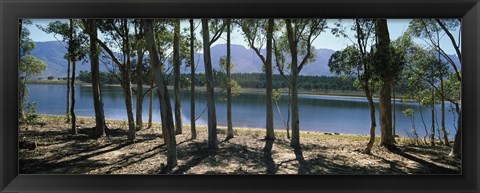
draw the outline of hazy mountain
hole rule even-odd
[[[54,76],[55,78],[60,77],[66,77],[67,67],[67,61],[63,58],[67,50],[62,44],[56,41],[50,41],[48,42],[36,42],[36,47],[32,51],[32,55],[45,62],[48,66],[48,68],[40,77]],[[259,58],[252,49],[248,49],[241,45],[232,44],[231,47],[232,61],[235,65],[232,72],[236,73],[241,72],[241,73],[262,72],[262,64]],[[334,75],[329,71],[328,63],[329,57],[336,51],[328,49],[315,49],[316,61],[313,63],[305,65],[301,72],[302,75],[318,75],[330,76]],[[219,44],[211,47],[211,54],[214,69],[220,70],[218,62],[221,57],[226,55],[226,44]],[[90,63],[88,57],[86,59],[77,62],[77,75],[81,71],[90,71]],[[204,72],[203,53],[196,53],[195,55],[197,67],[197,72]],[[182,67],[182,73],[189,73],[190,71],[189,67]],[[102,63],[99,70],[103,71],[108,71]],[[459,60],[454,55],[453,58],[455,63],[459,64]],[[278,71],[274,68],[273,73],[278,74]],[[260,51],[265,55],[265,49]],[[287,61],[291,60],[288,57]]]

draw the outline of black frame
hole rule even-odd
[[[155,191],[164,192],[283,192],[406,192],[479,192],[479,142],[480,136],[478,130],[479,105],[480,45],[480,0],[296,0],[144,0],[140,1],[130,0],[16,0],[0,0],[0,120],[0,192],[151,192]],[[18,117],[17,113],[18,65],[18,18],[109,18],[214,18],[218,17],[263,18],[271,17],[280,18],[291,17],[354,18],[371,18],[375,17],[394,18],[462,18],[462,70],[463,74],[462,89],[463,113],[463,144],[462,175],[370,175],[366,176],[352,175],[313,175],[309,176],[295,175],[281,175],[269,176],[263,175],[233,176],[211,175],[38,175],[18,175]]]

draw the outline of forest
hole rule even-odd
[[[66,82],[62,85],[66,90],[62,99],[62,114],[45,114],[37,112],[37,102],[28,100],[32,94],[30,81],[47,69],[48,65],[31,54],[36,45],[27,26],[34,25],[34,20],[20,19],[19,24],[19,152],[20,173],[105,174],[426,174],[460,174],[462,169],[461,163],[462,151],[461,66],[454,61],[461,60],[460,37],[454,37],[460,30],[460,19],[409,19],[408,27],[396,40],[391,38],[387,19],[354,19],[350,21],[325,19],[228,19],[64,19],[36,26],[45,33],[53,35],[67,50],[63,59],[67,61]],[[362,104],[369,124],[357,125],[368,135],[307,130],[302,124],[305,120],[303,91],[326,92],[330,90],[361,93]],[[328,67],[335,76],[312,76],[300,75],[305,66],[316,62],[314,42],[327,32],[350,43],[345,48],[334,52],[329,59]],[[246,128],[235,124],[235,100],[248,88],[260,90],[264,114],[261,128]],[[241,38],[261,61],[262,71],[251,73],[231,73],[236,64],[231,59],[230,47],[233,33],[241,34]],[[120,85],[125,120],[107,119],[108,111],[104,92],[108,84]],[[82,81],[90,89],[88,109],[92,109],[92,116],[77,116],[82,112],[81,93],[84,86],[75,82]],[[226,41],[226,54],[217,61],[212,61],[211,47],[219,40]],[[410,126],[403,137],[396,124],[402,115]],[[76,68],[84,58],[89,58],[90,70],[76,74]],[[400,110],[402,114],[396,114],[396,101],[417,106]],[[219,125],[219,113],[225,113],[226,125]],[[182,93],[189,93],[188,107],[182,101]],[[423,127],[416,127],[417,115],[422,116]],[[204,72],[198,72],[198,59],[203,61]],[[203,125],[196,122],[204,113],[207,119]],[[349,121],[349,113],[336,116]],[[197,104],[199,93],[206,104]],[[218,63],[221,69],[213,70],[212,63]],[[203,58],[195,58],[195,52],[202,52]],[[108,72],[100,71],[100,65],[107,66]],[[446,114],[453,114],[454,120],[446,119]],[[319,117],[328,117],[328,113],[313,115]],[[219,104],[225,104],[226,112],[220,109]],[[453,55],[446,51],[447,47],[455,51]],[[160,112],[152,112],[156,103]],[[189,73],[181,73],[181,69],[188,69]],[[152,116],[158,118],[161,122],[154,122]],[[148,121],[143,119],[147,110]]]

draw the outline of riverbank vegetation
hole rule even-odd
[[[28,91],[25,85],[20,87],[20,142],[29,146],[21,150],[20,163],[23,173],[194,173],[213,174],[222,173],[245,174],[271,173],[326,174],[376,174],[459,173],[461,169],[461,68],[445,50],[445,45],[439,43],[443,37],[447,37],[461,63],[460,40],[451,34],[460,29],[460,19],[412,19],[408,28],[398,39],[390,40],[387,19],[354,19],[350,22],[321,19],[213,19],[189,20],[189,27],[182,28],[180,19],[70,19],[50,23],[46,26],[38,26],[41,30],[59,37],[67,51],[64,58],[68,61],[65,117],[42,116],[28,120],[24,117]],[[371,123],[368,137],[358,136],[302,132],[299,104],[299,92],[326,92],[330,90],[360,92],[367,98]],[[260,130],[246,130],[233,126],[231,102],[242,88],[265,91],[265,128]],[[424,126],[427,136],[421,142],[413,124],[410,138],[398,138],[395,132],[395,115],[392,110],[392,100],[399,96],[404,100],[414,101],[431,111],[431,127]],[[338,75],[333,77],[300,76],[305,66],[316,61],[313,44],[324,32],[351,41],[350,45],[332,55],[328,63],[330,71]],[[231,60],[231,33],[236,29],[261,61],[262,72],[237,74],[231,72],[235,65]],[[124,121],[105,120],[102,93],[102,84],[120,84],[123,92],[126,117]],[[21,53],[20,74],[23,85],[30,75],[41,73],[46,65],[29,54],[32,44],[28,30],[19,30]],[[91,85],[95,118],[80,118],[75,115],[75,88],[78,80]],[[206,91],[206,111],[208,118],[206,126],[195,126],[195,87],[204,87]],[[455,134],[447,132],[445,122],[445,102],[451,102],[458,117]],[[191,92],[191,122],[187,126],[182,120],[181,92]],[[227,129],[220,128],[217,123],[216,101],[220,99],[227,102]],[[212,61],[211,46],[221,38],[227,41],[226,55],[218,61]],[[90,58],[90,71],[75,75],[76,63],[86,57]],[[286,133],[273,127],[273,110],[278,110],[285,124]],[[281,90],[288,96],[288,111],[282,113],[276,102]],[[152,105],[156,101],[160,106],[161,125],[152,124]],[[205,73],[196,72],[198,64],[194,55],[196,51],[202,51]],[[149,101],[149,121],[142,120],[144,99]],[[378,95],[379,121],[377,125],[373,99]],[[182,67],[190,67],[190,74],[180,74]],[[434,124],[437,116],[442,116],[441,127]],[[105,65],[109,72],[100,72],[100,65]],[[28,25],[32,22],[20,20],[19,26]],[[213,69],[213,63],[220,63],[221,70]],[[440,115],[435,110],[435,105],[442,105]],[[405,116],[412,116],[415,111],[405,110]],[[421,39],[427,44],[420,44],[412,39]],[[449,135],[455,135],[453,142],[449,141]],[[379,136],[375,133],[377,126],[380,130]],[[153,97],[153,92],[157,92],[158,97]],[[173,90],[172,104],[170,98]]]

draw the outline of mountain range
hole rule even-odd
[[[49,76],[58,77],[66,77],[67,67],[67,61],[63,58],[68,49],[61,43],[57,41],[49,41],[45,42],[35,42],[36,46],[32,51],[31,54],[46,63],[48,66],[47,70],[37,77],[45,78]],[[262,72],[262,64],[259,58],[252,49],[246,48],[241,45],[232,44],[231,47],[232,62],[234,63],[233,73],[243,73]],[[329,71],[328,64],[329,57],[336,51],[328,49],[316,49],[317,59],[315,63],[309,64],[304,67],[301,74],[304,75],[321,75],[330,76],[333,74]],[[220,68],[218,62],[221,57],[226,55],[226,44],[218,44],[211,47],[211,55],[214,69],[219,70]],[[76,74],[78,75],[80,71],[90,71],[90,65],[88,57],[84,59],[76,62]],[[204,72],[203,53],[195,53],[195,62],[197,66],[196,72]],[[182,73],[189,73],[190,71],[189,67],[182,66]],[[108,71],[104,64],[100,64],[100,71]],[[278,71],[274,69],[274,73],[278,73]],[[266,53],[263,49],[261,52]]]
[[[66,77],[67,67],[67,61],[63,58],[68,49],[61,43],[57,41],[48,41],[46,42],[35,42],[36,46],[31,53],[32,55],[45,62],[48,66],[47,70],[37,77],[45,78],[52,75],[54,78]],[[243,73],[262,72],[262,64],[259,58],[252,49],[240,45],[232,44],[231,47],[232,62],[234,63],[233,73]],[[316,61],[310,64],[305,65],[301,72],[301,75],[322,76],[333,76],[334,74],[330,72],[328,65],[328,61],[330,57],[335,51],[330,49],[315,49]],[[214,69],[219,70],[220,68],[218,62],[221,57],[226,55],[226,44],[218,44],[211,47],[211,56]],[[88,57],[80,61],[77,61],[76,70],[76,74],[78,75],[80,71],[90,71],[90,63]],[[203,53],[195,53],[195,62],[197,66],[196,72],[202,73],[204,70]],[[181,73],[189,73],[190,71],[189,67],[182,66]],[[455,63],[459,66],[460,62],[457,57],[453,55],[452,57]],[[105,72],[107,71],[107,67],[101,63],[100,66],[100,70]],[[278,72],[275,68],[272,73],[278,74]],[[260,51],[265,54],[265,49]],[[106,56],[103,52],[101,55]],[[287,58],[287,62],[291,59]]]

